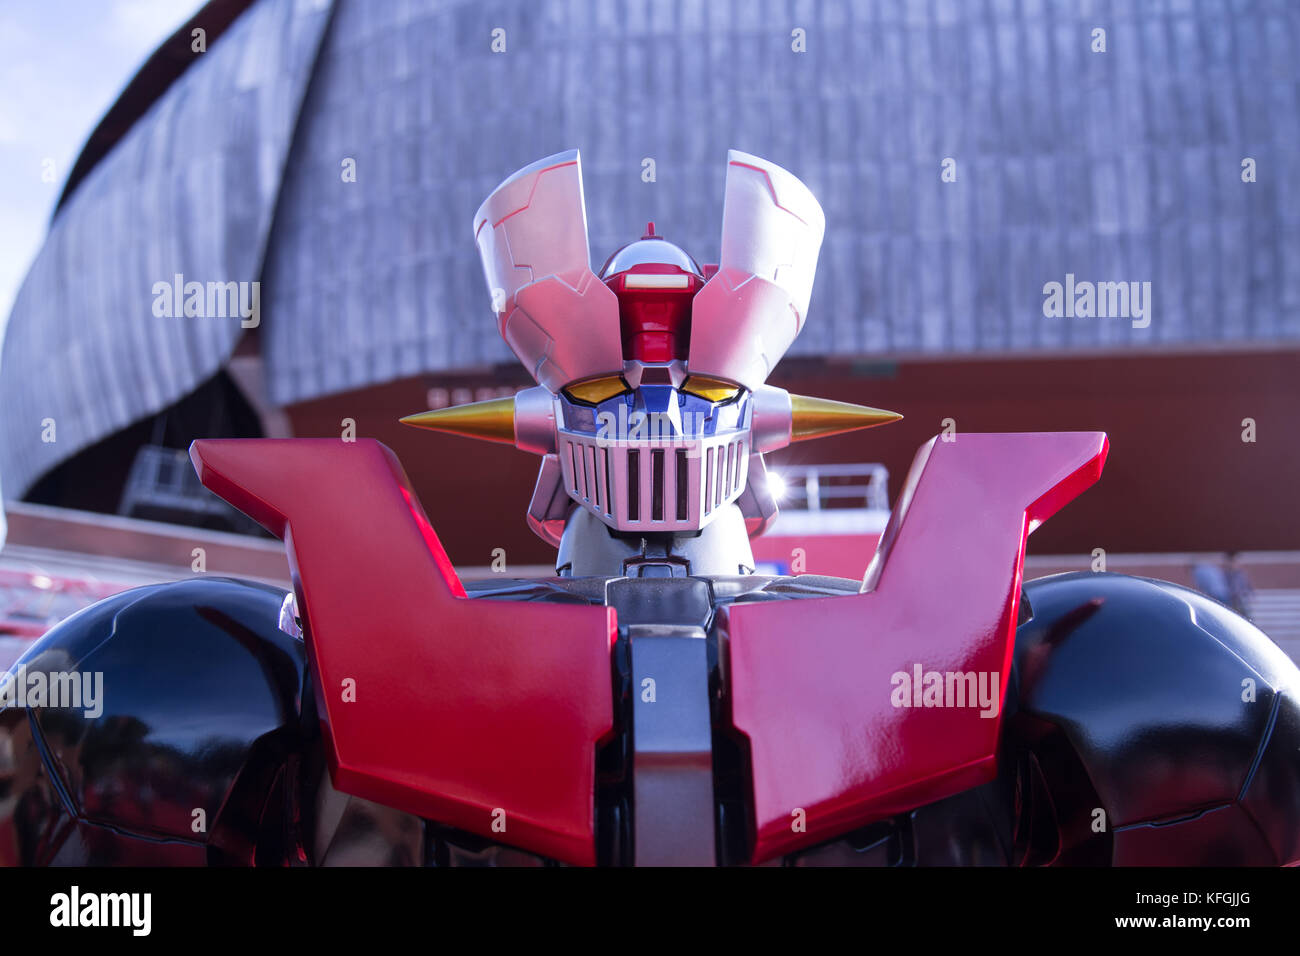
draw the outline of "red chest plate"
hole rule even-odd
[[[1102,433],[1047,433],[1043,434],[959,434],[954,442],[934,441],[919,454],[868,576],[875,589],[857,596],[733,606],[726,615],[733,725],[748,736],[751,748],[756,861],[820,842],[876,819],[922,805],[992,779],[1001,718],[1000,705],[1012,657],[1026,535],[1099,478],[1108,446]],[[996,690],[994,711],[978,702],[981,683]],[[924,680],[920,695],[913,686],[918,664]],[[932,673],[942,681],[937,699]]]
[[[204,484],[286,541],[336,788],[560,860],[583,864],[595,863],[593,788],[596,743],[612,729],[610,650],[616,634],[614,611],[601,607],[469,600],[392,452],[373,440],[292,439],[195,441],[190,452]]]

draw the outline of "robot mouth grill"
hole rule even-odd
[[[685,450],[680,448],[676,452],[676,474],[680,477],[676,484],[676,495],[677,517],[680,522],[688,519],[688,486],[686,480],[681,480],[680,476],[689,474],[689,467]]]
[[[664,451],[660,449],[651,452],[653,480],[652,485],[652,520],[663,521],[664,481]]]
[[[738,490],[747,473],[743,467],[744,438],[716,448],[716,469],[715,465],[715,448],[710,448],[706,450],[705,477],[703,488],[704,515],[707,515],[730,499],[731,495]]]
[[[747,478],[744,437],[716,441],[706,440],[703,449],[606,446],[588,438],[564,435],[564,457],[570,495],[616,527],[625,530],[685,530],[699,527],[699,521],[733,499]]]
[[[639,472],[639,451],[629,451],[627,455],[628,474],[629,478],[628,485],[628,520],[634,522],[639,520],[639,489],[640,485]]]

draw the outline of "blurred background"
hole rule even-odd
[[[906,419],[886,428],[799,445],[770,457],[782,487],[783,517],[754,547],[765,569],[861,575],[915,450],[939,431],[1106,430],[1113,445],[1103,480],[1031,537],[1027,575],[1098,566],[1192,584],[1249,614],[1293,655],[1300,652],[1300,109],[1300,5],[1278,0],[760,0],[262,0],[53,2],[8,4],[0,13],[0,79],[15,96],[0,106],[0,314],[8,313],[0,365],[0,478],[9,533],[0,557],[0,656],[102,593],[199,571],[287,581],[281,547],[198,485],[184,451],[199,436],[340,436],[348,426],[395,449],[462,576],[486,575],[498,548],[511,574],[549,574],[554,553],[523,522],[538,459],[522,452],[402,427],[397,418],[424,409],[503,395],[533,383],[498,336],[472,236],[473,211],[502,178],[536,159],[574,146],[582,151],[593,266],[642,233],[647,220],[703,263],[717,259],[726,150],[735,147],[779,163],[811,186],[828,219],[807,326],[770,381],[791,391],[900,410]],[[1045,315],[1044,285],[1076,281],[1150,283],[1149,322]],[[259,283],[260,317],[169,314],[157,288],[186,283]]]

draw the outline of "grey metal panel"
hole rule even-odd
[[[634,624],[627,627],[632,672],[635,858],[637,866],[712,866],[715,862],[715,846],[711,724],[706,631],[698,626]]]
[[[17,296],[8,326],[0,368],[0,463],[8,496],[19,497],[41,473],[83,448],[182,397],[221,367],[244,331],[239,318],[154,316],[154,283],[171,283],[176,273],[199,283],[256,280],[299,105],[330,4],[264,0],[247,11],[153,106],[83,182],[53,222],[48,237]],[[42,442],[44,419],[54,419],[55,442]]]
[[[769,157],[812,184],[827,209],[829,242],[849,247],[824,259],[807,326],[793,353],[902,349],[932,352],[1295,338],[1300,316],[1274,252],[1297,227],[1295,110],[1278,109],[1295,100],[1297,11],[1286,4],[1161,6],[1076,3],[617,4],[597,2],[432,2],[405,8],[345,1],[329,43],[300,143],[303,158],[357,154],[360,182],[341,187],[329,170],[295,163],[279,228],[288,251],[273,266],[275,297],[269,341],[280,401],[298,400],[423,368],[507,360],[460,229],[479,200],[506,172],[550,151],[578,145],[586,155],[593,261],[638,233],[643,218],[703,259],[716,258],[721,204],[720,160],[731,145]],[[1149,279],[1156,285],[1157,316],[1149,331],[1118,321],[1044,319],[1041,285],[1068,272],[1082,279]],[[322,285],[365,286],[361,300],[384,303],[395,270],[409,296],[359,329]],[[1243,259],[1254,278],[1240,294],[1208,237],[1246,236],[1257,253]],[[354,236],[350,257],[315,261],[291,253],[323,227]],[[1253,186],[1238,179],[1243,154],[1272,169]],[[393,181],[393,158],[411,155],[416,174]],[[958,183],[940,183],[939,160],[958,159]],[[391,76],[367,55],[409,63],[412,49],[422,54]],[[791,27],[808,30],[808,53],[790,52]],[[490,31],[507,29],[507,53],[489,53]],[[1107,28],[1107,53],[1090,52],[1090,30]],[[640,181],[642,158],[657,160],[657,183]],[[951,236],[962,249],[948,252],[928,242],[936,233]],[[392,122],[388,101],[414,103]],[[1201,216],[1211,231],[1182,235]],[[401,235],[400,253],[378,240]]]

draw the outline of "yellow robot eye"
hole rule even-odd
[[[722,380],[701,376],[692,375],[682,384],[682,390],[696,396],[715,403],[725,403],[737,397],[741,391],[740,387]]]
[[[627,391],[629,387],[621,375],[611,375],[572,384],[563,389],[570,399],[583,403],[594,405]]]

